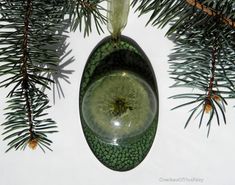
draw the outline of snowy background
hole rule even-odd
[[[116,172],[108,169],[99,162],[92,153],[87,144],[83,134],[79,118],[78,98],[80,81],[84,66],[89,55],[92,50],[101,39],[108,35],[107,30],[105,34],[99,35],[96,33],[95,29],[89,37],[85,38],[78,31],[74,33],[68,33],[69,37],[66,42],[69,44],[67,51],[71,50],[71,53],[66,58],[74,57],[75,61],[68,65],[64,66],[64,70],[73,70],[73,73],[69,75],[69,80],[70,84],[64,81],[60,81],[65,96],[60,98],[56,91],[55,96],[55,104],[50,110],[50,115],[58,124],[59,133],[53,135],[51,138],[54,142],[52,147],[54,151],[45,153],[45,154],[39,149],[35,151],[30,150],[5,153],[7,142],[0,142],[0,184],[5,185],[119,185],[169,185],[173,184],[182,185],[198,184],[209,185],[235,185],[235,179],[234,173],[235,169],[235,111],[232,107],[235,103],[231,101],[227,109],[227,125],[222,125],[218,127],[216,122],[213,123],[209,139],[206,137],[207,129],[204,124],[199,131],[197,122],[191,122],[187,129],[184,129],[184,124],[188,117],[188,109],[180,109],[173,111],[169,110],[179,104],[178,100],[167,99],[170,96],[176,94],[180,90],[168,88],[174,82],[169,78],[168,71],[168,57],[173,47],[173,43],[163,36],[167,29],[159,30],[150,26],[144,27],[149,17],[143,17],[139,18],[131,10],[128,24],[123,34],[128,36],[135,40],[141,47],[149,58],[154,68],[158,83],[160,102],[160,113],[157,134],[153,145],[149,153],[143,162],[139,166],[132,170],[127,172]],[[3,111],[5,105],[7,90],[1,89],[0,94],[2,98],[0,110],[0,123],[4,121]],[[53,93],[50,91],[49,96],[53,101]],[[4,129],[0,126],[0,132]],[[1,141],[4,137],[0,136]]]

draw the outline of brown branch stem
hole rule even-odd
[[[22,82],[22,86],[26,102],[27,114],[29,125],[29,130],[31,138],[33,134],[33,122],[32,118],[31,101],[29,95],[29,87],[28,83],[29,79],[28,70],[28,64],[29,58],[28,53],[29,35],[29,26],[30,22],[29,18],[30,18],[32,10],[32,0],[25,0],[26,2],[26,8],[24,20],[24,31],[23,36],[22,53],[21,63],[22,61],[21,72],[23,77]]]
[[[235,28],[235,21],[231,20],[233,19],[228,18],[215,10],[201,3],[196,0],[186,0],[187,3],[192,6],[196,7],[198,9],[202,10],[202,11],[210,16],[218,16],[220,20],[226,24],[230,25],[231,27]]]
[[[214,47],[212,50],[212,61],[211,65],[212,63],[211,71],[211,75],[209,84],[208,89],[208,98],[212,98],[210,97],[213,96],[214,93],[213,92],[214,82],[215,78],[216,62],[216,53],[217,51]]]
[[[211,99],[213,99],[217,101],[218,97],[215,93],[213,89],[214,85],[215,78],[216,62],[216,56],[217,50],[214,46],[212,49],[212,50],[211,69],[211,76],[209,82],[209,84],[207,90],[207,95],[205,99],[204,110],[207,114],[208,113],[212,110]]]

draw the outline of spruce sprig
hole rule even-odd
[[[221,118],[226,124],[225,109],[227,103],[226,99],[235,97],[234,81],[235,71],[234,73],[235,47],[234,37],[235,35],[235,20],[234,1],[228,0],[223,2],[210,0],[158,0],[142,1],[134,0],[132,5],[137,6],[137,10],[142,14],[150,13],[151,15],[147,24],[151,24],[155,26],[163,27],[168,24],[171,25],[166,35],[175,42],[175,47],[173,52],[170,56],[170,76],[175,80],[175,84],[171,87],[184,87],[192,89],[190,93],[183,93],[170,97],[176,99],[188,99],[189,101],[178,106],[172,109],[179,108],[185,106],[193,106],[185,125],[185,129],[193,117],[199,118],[199,128],[207,117],[206,125],[208,126],[208,136],[210,131],[211,124],[214,117],[220,126]]]
[[[55,123],[51,118],[47,118],[47,114],[49,107],[49,100],[44,90],[49,89],[55,80],[57,87],[61,89],[58,84],[57,73],[63,71],[60,67],[72,62],[72,58],[62,65],[60,63],[60,57],[59,53],[61,49],[58,45],[66,38],[63,34],[64,30],[71,26],[71,30],[75,31],[79,27],[81,31],[84,26],[84,36],[88,35],[91,31],[93,22],[98,32],[102,31],[102,24],[106,24],[106,18],[103,14],[104,9],[100,4],[104,0],[95,0],[93,1],[85,0],[3,0],[0,3],[0,76],[2,80],[0,83],[0,87],[5,88],[10,88],[7,101],[8,107],[5,109],[6,113],[6,122],[2,124],[5,130],[3,134],[8,142],[9,147],[7,151],[14,149],[24,149],[27,145],[34,150],[38,146],[44,151],[47,149],[51,150],[50,146],[52,142],[47,135],[56,132],[57,132]],[[72,71],[66,71],[67,73],[59,75],[67,79],[67,74]]]
[[[31,149],[35,149],[38,145],[45,153],[45,148],[51,150],[50,146],[52,142],[46,135],[56,132],[57,127],[55,122],[51,119],[46,117],[47,115],[46,110],[50,108],[49,104],[48,106],[49,101],[46,95],[37,89],[33,88],[28,88],[26,93],[21,91],[22,90],[15,91],[12,97],[8,101],[8,107],[4,110],[7,111],[6,116],[7,121],[2,124],[5,130],[3,134],[7,136],[3,140],[9,140],[8,146],[9,146],[6,152],[12,149],[19,149],[24,150],[28,144]]]
[[[106,9],[101,5],[99,5],[107,0],[69,0],[69,6],[68,4],[69,10],[70,8],[69,13],[71,21],[71,31],[75,31],[78,27],[80,31],[84,30],[84,37],[89,35],[91,33],[93,24],[95,25],[96,29],[99,34],[104,31],[102,26],[106,24],[107,21],[105,13],[106,13]]]
[[[52,67],[58,65],[59,59],[53,48],[61,37],[57,34],[63,24],[64,16],[58,11],[62,8],[60,3],[52,4],[46,1],[24,0],[6,0],[1,2],[0,35],[0,75],[5,79],[1,81],[1,87],[11,87],[11,91],[8,95],[9,98],[6,116],[7,121],[3,124],[5,131],[3,134],[6,135],[4,139],[9,141],[7,151],[14,149],[24,149],[27,145],[34,150],[38,146],[45,152],[45,148],[50,149],[51,140],[47,138],[48,134],[56,132],[56,123],[49,118],[45,118],[47,109],[51,106],[47,105],[49,101],[45,93],[39,90],[42,86],[50,89],[49,84],[54,81],[50,79],[42,76],[42,73],[49,73],[54,72]]]

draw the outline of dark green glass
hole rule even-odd
[[[148,59],[138,44],[128,37],[121,36],[119,41],[114,41],[109,37],[104,38],[94,49],[88,59],[81,79],[79,104],[80,108],[80,115],[83,131],[86,139],[92,151],[101,163],[111,169],[118,171],[126,171],[134,168],[145,158],[151,147],[156,133],[159,107],[158,102],[158,93],[156,79],[151,65]]]

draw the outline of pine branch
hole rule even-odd
[[[59,58],[56,51],[53,48],[63,36],[59,34],[61,28],[64,28],[64,14],[60,12],[64,7],[64,2],[46,2],[33,0],[10,1],[6,0],[1,2],[0,6],[2,15],[0,19],[0,45],[4,47],[0,47],[0,74],[3,78],[6,77],[1,83],[1,87],[13,87],[9,94],[9,98],[6,116],[6,121],[3,125],[6,132],[2,133],[6,136],[4,140],[9,140],[9,147],[7,151],[14,149],[24,149],[28,145],[31,149],[35,149],[38,145],[44,152],[46,147],[49,151],[52,141],[47,138],[48,134],[56,132],[56,127],[55,122],[50,119],[44,117],[48,114],[44,112],[51,107],[48,105],[49,101],[45,93],[39,90],[41,88],[49,88],[49,84],[53,82],[51,79],[44,77],[45,73],[49,73],[55,72],[53,67],[59,64]]]
[[[211,124],[214,117],[216,118],[218,125],[220,125],[220,116],[222,116],[225,124],[226,123],[225,112],[225,106],[227,103],[225,99],[229,98],[235,94],[234,87],[235,82],[233,77],[235,74],[234,70],[235,66],[233,61],[235,57],[234,43],[229,39],[235,35],[235,31],[217,22],[214,24],[208,21],[205,27],[209,27],[212,29],[204,29],[198,25],[193,25],[191,30],[184,31],[185,27],[179,27],[175,35],[177,38],[177,48],[171,56],[171,67],[171,73],[176,81],[175,87],[190,87],[197,91],[201,91],[200,97],[204,97],[202,99],[195,95],[191,95],[191,99],[196,99],[195,102],[201,102],[200,106],[196,106],[190,116],[186,123],[186,127],[197,111],[200,116],[199,126],[201,127],[203,120],[207,117],[206,114],[210,115],[206,124],[208,127],[208,136],[211,128]],[[184,98],[188,100],[189,96],[185,94],[180,96],[174,96],[174,98]],[[184,105],[193,105],[191,103]],[[208,81],[208,83],[204,82]]]
[[[217,12],[217,11],[199,2],[197,1],[199,0],[186,0],[187,3],[192,6],[197,8],[198,9],[202,10],[204,12],[210,16],[218,16],[220,20],[224,22],[224,23],[229,25],[234,28],[235,28],[235,21],[231,20],[233,19],[228,18],[221,13],[222,12]]]
[[[28,89],[28,96],[22,95],[22,91],[18,91],[14,92],[14,96],[12,96],[8,102],[8,106],[6,109],[7,113],[5,114],[7,121],[2,124],[5,128],[4,127],[5,132],[3,134],[7,136],[3,140],[10,140],[8,144],[9,146],[8,151],[12,149],[25,149],[27,145],[32,149],[35,149],[38,145],[44,152],[45,150],[44,148],[51,150],[50,147],[52,141],[47,138],[47,134],[54,133],[57,127],[54,121],[48,118],[44,118],[47,116],[46,110],[50,108],[48,99],[45,94],[44,94],[37,89]],[[27,103],[27,98],[30,99],[31,115],[31,119],[29,119]]]
[[[9,140],[9,147],[7,151],[14,149],[23,149],[27,146],[34,150],[38,145],[44,151],[47,149],[51,150],[50,146],[52,141],[47,138],[48,134],[56,132],[56,127],[55,122],[48,118],[44,118],[48,114],[44,112],[51,107],[48,105],[49,101],[44,91],[46,88],[50,89],[51,83],[55,83],[51,79],[59,75],[55,75],[63,69],[58,68],[60,60],[58,53],[60,49],[57,45],[64,39],[63,30],[68,27],[67,15],[70,15],[71,27],[74,31],[79,25],[80,31],[84,26],[84,36],[89,35],[92,29],[93,19],[98,32],[102,31],[102,24],[106,24],[106,18],[103,14],[104,8],[98,4],[104,0],[91,1],[87,0],[54,0],[50,1],[44,0],[2,0],[0,4],[0,75],[3,79],[0,83],[0,87],[12,88],[8,95],[9,98],[6,116],[6,121],[3,125],[5,130],[4,135],[6,135],[5,140]],[[71,57],[64,65],[74,61]],[[59,84],[57,79],[55,79],[57,87]]]
[[[71,22],[71,30],[74,31],[79,27],[80,31],[84,30],[84,37],[89,35],[92,30],[92,25],[94,22],[97,31],[99,34],[104,31],[103,30],[102,25],[105,25],[107,22],[106,16],[103,14],[106,13],[106,9],[102,6],[99,4],[106,1],[104,0],[92,0],[94,1],[86,0],[69,0],[69,11]]]
[[[221,4],[219,1],[207,0],[197,1],[199,0],[151,0],[147,1],[143,0],[133,0],[132,6],[137,6],[136,11],[140,11],[140,15],[151,14],[150,18],[147,24],[151,23],[154,26],[158,26],[162,28],[163,27],[170,23],[173,25],[167,33],[167,35],[171,35],[177,28],[182,26],[185,24],[189,25],[189,23],[196,23],[202,25],[206,22],[211,20],[216,21],[220,21],[234,28],[235,14],[230,12],[233,12],[233,1],[231,0],[223,1]]]
[[[207,117],[208,135],[209,135],[213,118],[217,120],[218,125],[220,125],[220,116],[226,124],[225,111],[225,105],[227,105],[226,99],[235,98],[234,80],[235,72],[235,43],[233,39],[235,36],[234,23],[235,17],[234,8],[234,2],[229,0],[220,2],[211,0],[157,0],[143,1],[133,0],[133,6],[136,6],[141,15],[149,13],[151,14],[150,18],[147,24],[151,23],[154,26],[163,27],[169,23],[171,27],[166,34],[174,41],[176,45],[174,51],[170,56],[170,70],[171,78],[175,79],[175,84],[171,87],[184,87],[192,89],[194,93],[184,93],[173,96],[174,99],[190,99],[189,101],[178,106],[172,109],[179,108],[185,106],[192,106],[189,117],[186,122],[185,126],[186,128],[193,117],[199,118],[199,128]]]

